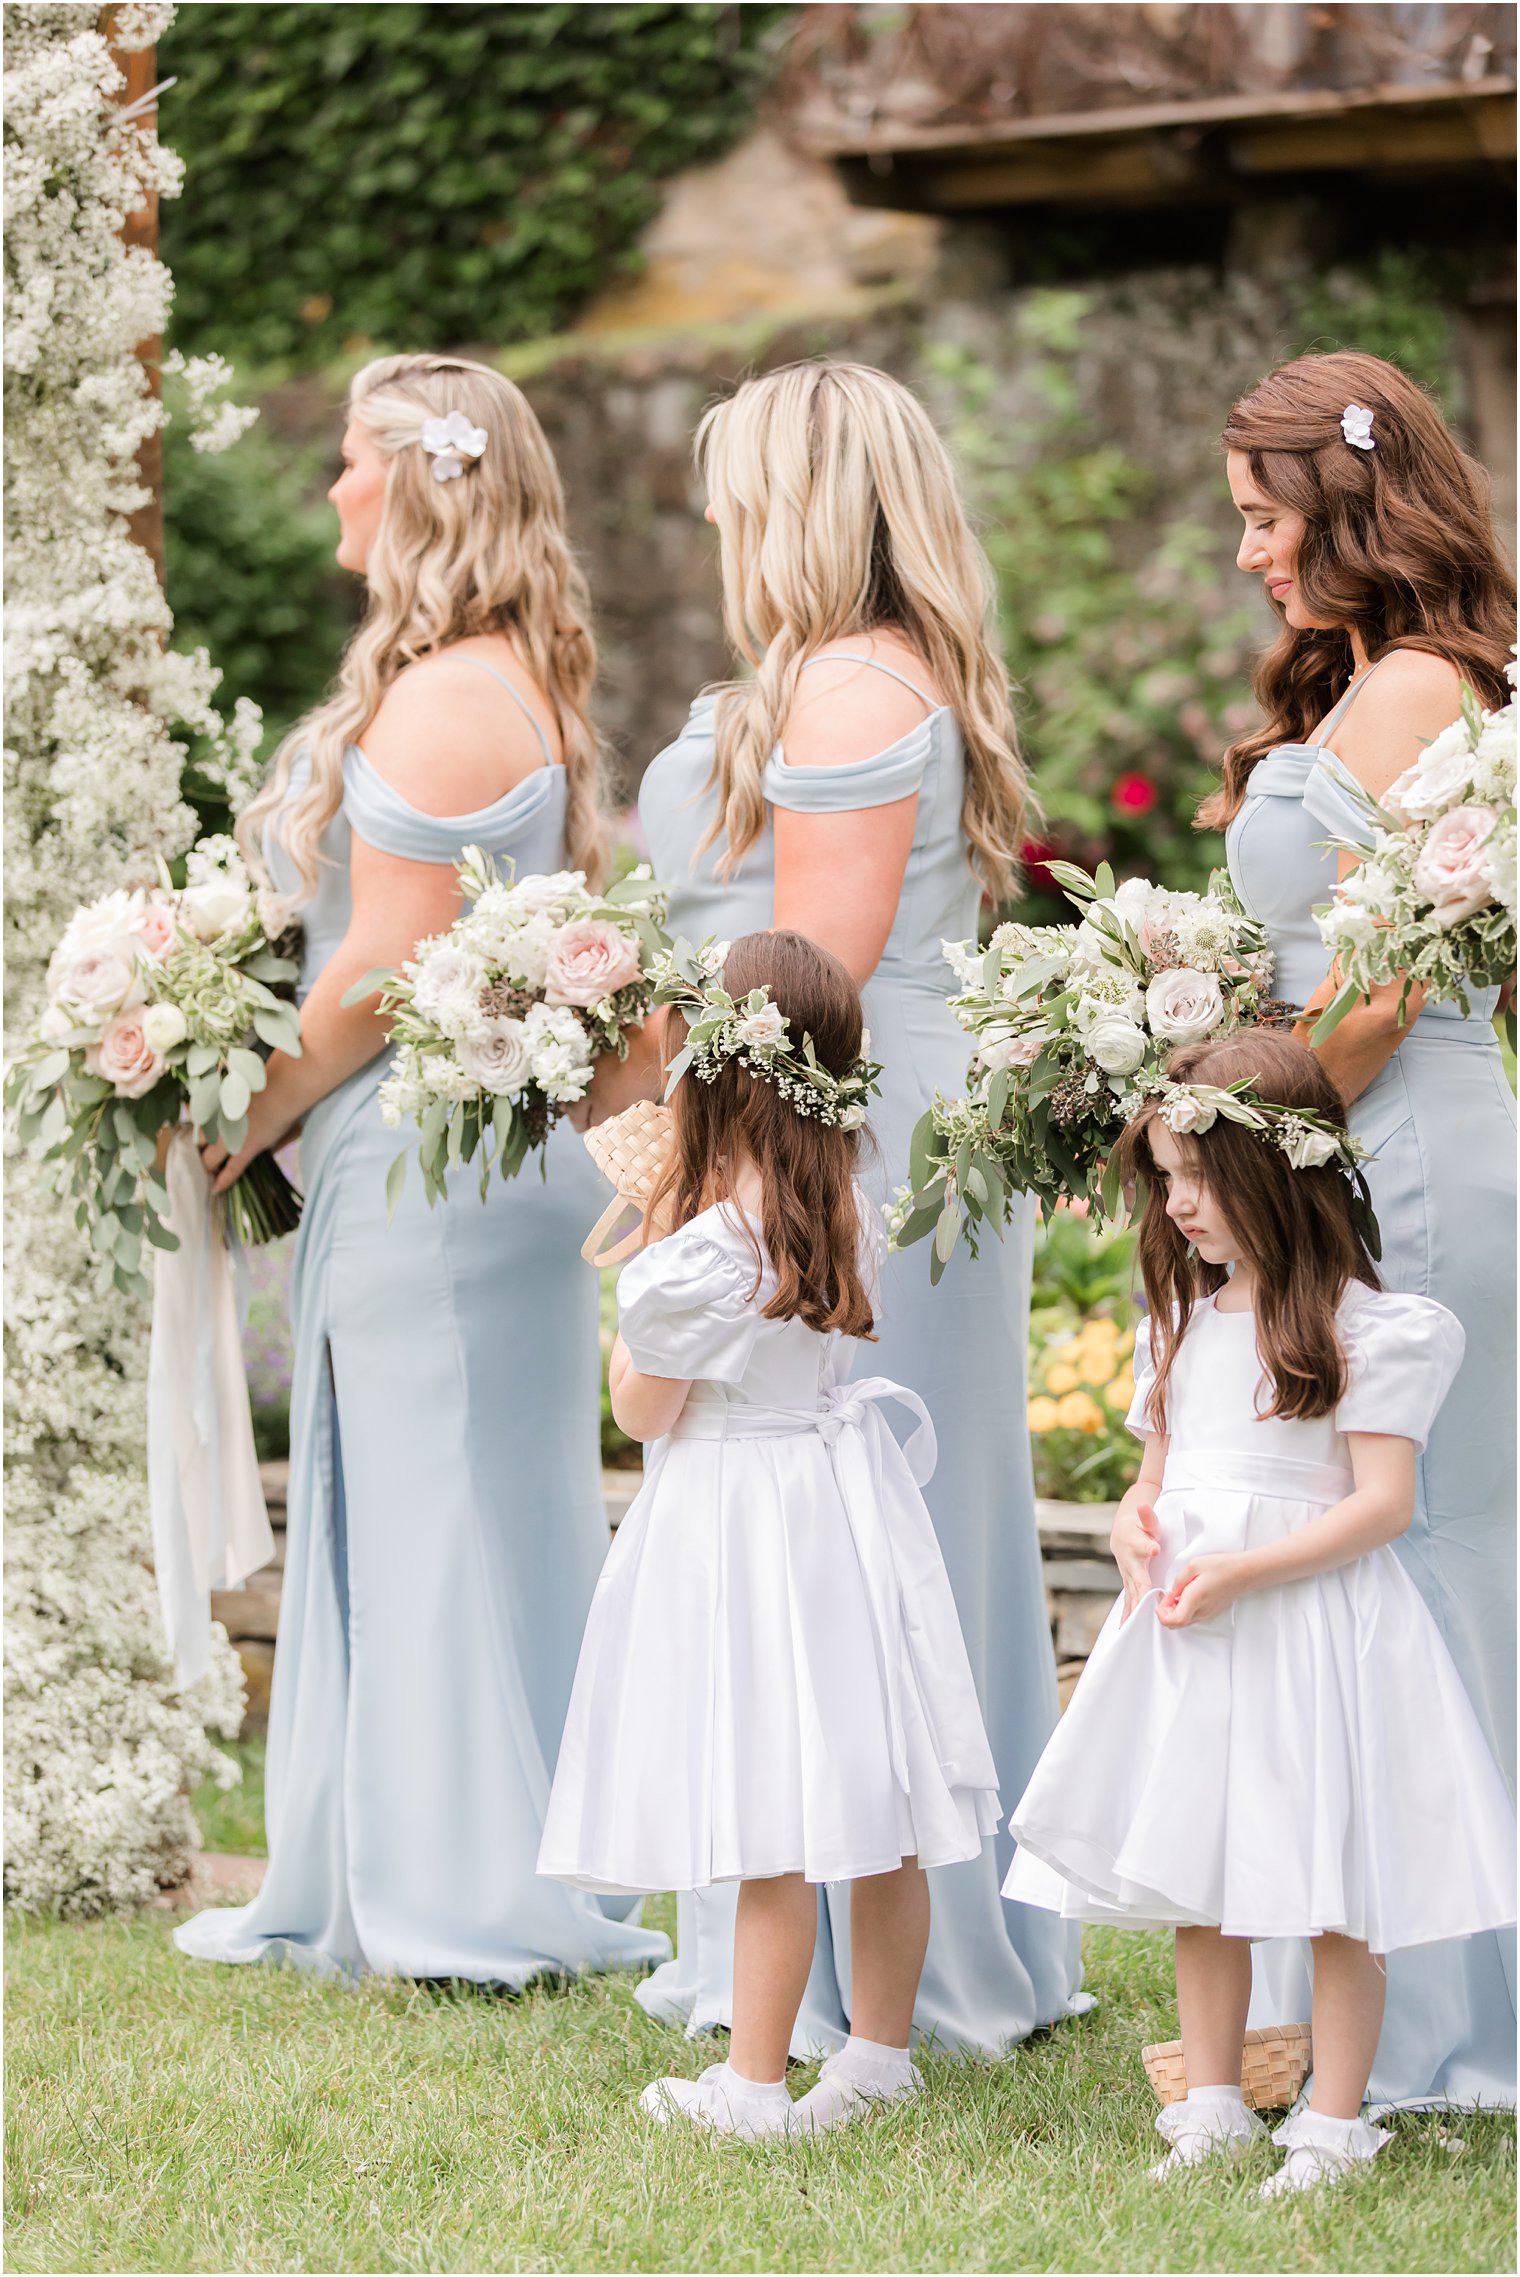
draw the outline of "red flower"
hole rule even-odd
[[[1154,784],[1147,776],[1136,772],[1127,772],[1116,779],[1111,792],[1111,802],[1119,812],[1130,815],[1142,815],[1152,810],[1158,802],[1158,793]]]
[[[1033,889],[1055,890],[1055,881],[1051,878],[1048,866],[1051,860],[1057,858],[1057,848],[1036,839],[1024,840],[1020,850],[1020,863],[1027,885]]]

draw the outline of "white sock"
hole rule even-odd
[[[752,2080],[737,2072],[730,2061],[712,2068],[704,2077],[709,2078],[735,2103],[790,2103],[791,2099],[784,2081],[762,2082]]]
[[[857,2085],[868,2092],[891,2094],[913,2079],[914,2071],[909,2048],[874,2042],[852,2032],[845,2047],[828,2060],[828,2068],[833,2075]]]

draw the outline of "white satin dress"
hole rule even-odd
[[[935,1433],[921,1398],[880,1376],[849,1380],[855,1340],[763,1314],[776,1285],[759,1226],[723,1204],[707,1210],[625,1266],[619,1285],[620,1329],[636,1368],[692,1385],[673,1432],[651,1445],[644,1484],[608,1553],[587,1626],[545,1824],[539,1872],[593,1891],[628,1895],[797,1873],[821,1885],[895,1871],[908,1856],[931,1868],[975,1859],[999,1821],[996,1776],[943,1558],[919,1488],[934,1469]],[[901,1448],[882,1418],[888,1401],[909,1409],[917,1426]],[[885,1243],[862,1196],[864,1244],[879,1254]]]
[[[1495,1929],[1516,1920],[1516,1822],[1507,1787],[1436,1623],[1391,1544],[1303,1580],[1244,1594],[1218,1618],[1171,1630],[1156,1619],[1158,1599],[1187,1558],[1269,1544],[1298,1530],[1353,1489],[1346,1433],[1390,1434],[1422,1445],[1462,1358],[1463,1332],[1452,1315],[1431,1300],[1350,1285],[1338,1310],[1351,1381],[1334,1415],[1295,1421],[1256,1414],[1262,1372],[1252,1313],[1221,1313],[1212,1298],[1199,1304],[1175,1358],[1168,1388],[1169,1448],[1156,1514],[1161,1544],[1152,1586],[1127,1620],[1116,1602],[1064,1718],[1010,1820],[1018,1847],[1007,1891],[1070,1918],[1140,1927],[1206,1925],[1249,1939],[1345,1934],[1380,1954]],[[1143,1437],[1153,1370],[1146,1335],[1138,1337],[1132,1427]]]

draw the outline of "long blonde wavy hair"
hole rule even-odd
[[[695,448],[719,531],[726,626],[734,648],[754,669],[754,677],[718,688],[715,768],[719,810],[705,843],[726,842],[721,868],[729,873],[764,829],[762,771],[779,738],[807,659],[842,638],[894,626],[915,646],[961,728],[968,760],[962,822],[973,866],[994,899],[1005,899],[1014,882],[1029,788],[1016,745],[1008,678],[994,639],[994,586],[991,569],[966,517],[951,460],[923,407],[905,387],[878,369],[849,363],[809,362],[753,378],[705,414]]]
[[[269,779],[239,820],[238,841],[261,877],[263,828],[277,813],[279,842],[301,878],[289,904],[292,913],[316,889],[322,833],[342,802],[344,749],[363,735],[390,685],[407,665],[472,635],[505,634],[547,697],[558,725],[567,777],[567,858],[597,883],[605,869],[601,751],[589,710],[596,663],[585,581],[568,548],[560,476],[538,421],[518,387],[479,362],[416,353],[372,361],[352,381],[348,411],[390,460],[379,526],[367,561],[368,608],[344,655],[333,693],[297,724],[280,747]],[[455,409],[489,436],[485,452],[458,479],[439,481],[420,442],[424,422]],[[302,752],[309,756],[309,778],[290,798],[291,767]]]

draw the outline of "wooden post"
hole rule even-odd
[[[165,583],[162,433],[156,431],[142,444],[138,460],[141,479],[150,494],[148,502],[129,518],[130,536],[149,555],[161,588]],[[115,8],[103,10],[102,28],[110,46],[112,57],[125,76],[125,85],[118,100],[126,107],[149,95],[156,84],[154,47],[124,53],[114,45]],[[158,197],[151,191],[145,205],[125,219],[122,232],[124,245],[158,251]],[[157,337],[139,343],[136,352],[147,373],[151,395],[157,398],[161,390],[160,369],[164,343]]]

